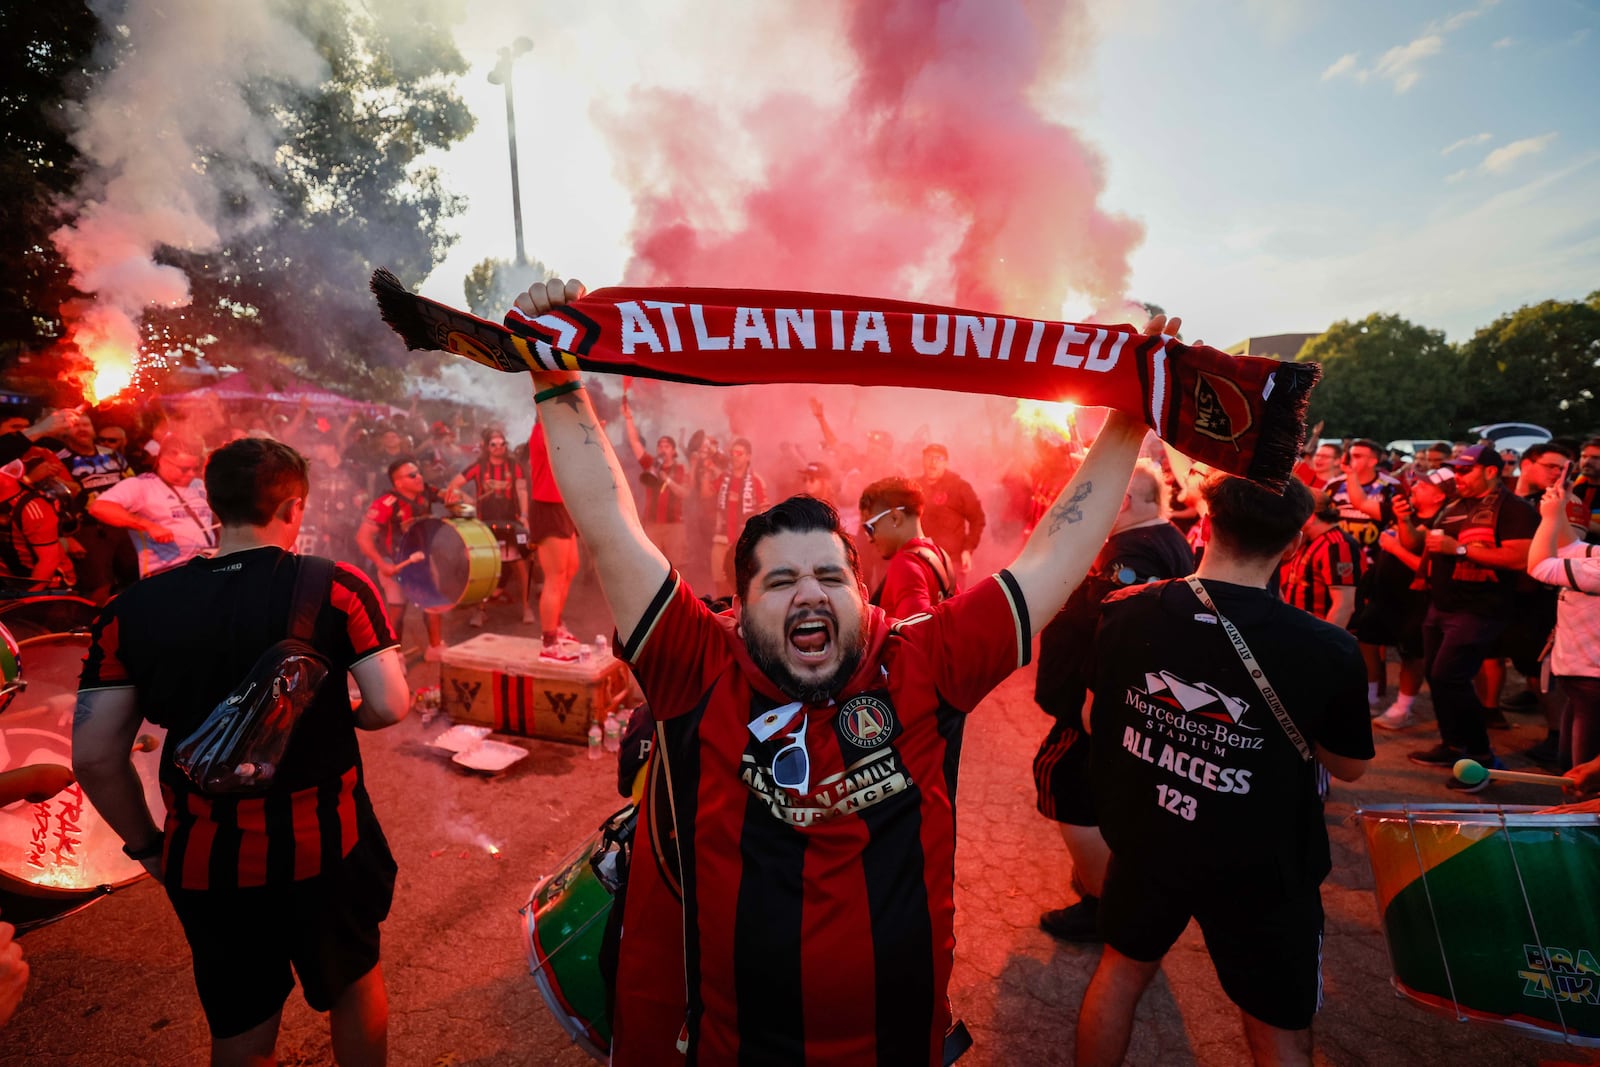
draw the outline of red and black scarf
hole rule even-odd
[[[1320,375],[1319,366],[1228,353],[1118,326],[1049,322],[901,301],[783,291],[622,287],[602,289],[532,320],[513,310],[501,326],[409,293],[390,272],[379,270],[371,281],[384,319],[412,348],[450,351],[503,371],[579,370],[711,385],[803,383],[918,387],[1101,406],[1140,416],[1162,438],[1193,459],[1276,487],[1284,484],[1298,455],[1308,394]]]

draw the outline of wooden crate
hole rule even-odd
[[[442,655],[441,705],[454,722],[488,726],[497,732],[586,745],[588,727],[624,702],[633,682],[626,664],[608,654],[596,654],[587,660],[567,663],[540,659],[540,640],[486,633],[445,649]]]

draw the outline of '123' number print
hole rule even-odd
[[[1194,821],[1196,814],[1196,799],[1163,784],[1157,786],[1158,794],[1158,804],[1167,810],[1176,814],[1188,821]]]

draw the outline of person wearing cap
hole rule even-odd
[[[927,536],[956,561],[960,578],[970,573],[973,552],[979,545],[986,522],[984,511],[972,487],[967,481],[948,469],[949,453],[945,445],[936,442],[926,445],[922,454],[924,475],[919,486],[924,498],[923,528]]]
[[[1417,724],[1413,703],[1424,682],[1422,627],[1429,603],[1423,553],[1409,551],[1401,542],[1397,527],[1389,527],[1380,536],[1370,588],[1371,595],[1360,610],[1357,626],[1379,644],[1395,648],[1400,661],[1398,680],[1399,694],[1391,706],[1373,719],[1373,726],[1386,730],[1401,730]],[[1448,466],[1441,466],[1420,473],[1411,486],[1408,503],[1418,524],[1427,526],[1450,499],[1456,496],[1455,474]]]
[[[431,424],[429,442],[418,451],[417,458],[425,478],[432,485],[443,484],[450,476],[459,458],[455,444],[455,431],[444,421],[436,421]]]
[[[825,463],[812,461],[798,471],[801,483],[801,494],[816,498],[832,505],[836,494],[834,488],[832,471]]]
[[[1424,666],[1437,717],[1440,739],[1437,745],[1407,754],[1412,763],[1449,770],[1459,758],[1471,758],[1490,768],[1501,766],[1494,756],[1487,735],[1488,712],[1474,687],[1474,679],[1508,623],[1518,577],[1526,566],[1529,544],[1538,524],[1538,513],[1490,476],[1501,467],[1500,457],[1491,445],[1473,445],[1451,461],[1458,489],[1456,498],[1445,505],[1425,529],[1399,497],[1393,508],[1400,521],[1399,536],[1409,551],[1425,551],[1428,563],[1430,606],[1423,623]],[[1451,777],[1449,787],[1477,792],[1488,782],[1466,785]]]

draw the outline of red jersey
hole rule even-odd
[[[948,554],[925,536],[908,540],[887,562],[883,581],[872,601],[891,619],[903,619],[927,612],[954,592],[953,568]]]
[[[655,1006],[631,1004],[626,991],[672,980],[661,968],[681,962],[686,969],[689,1063],[809,1063],[843,1067],[891,1062],[938,1065],[950,1016],[947,989],[953,958],[954,795],[965,714],[1030,656],[1031,632],[1021,591],[1004,571],[936,607],[927,617],[893,626],[878,608],[866,608],[863,664],[827,706],[794,706],[753,663],[730,615],[713,615],[675,574],[669,577],[621,651],[635,670],[665,739],[659,753],[672,798],[668,806],[653,776],[634,856],[679,855],[688,943],[675,955],[680,925],[661,921],[656,892],[628,896],[619,963],[616,1062],[639,1062],[623,1034],[647,1041],[635,1019],[661,1017]],[[803,793],[778,787],[770,770],[776,753],[802,735],[810,758],[809,788]],[[760,741],[763,720],[787,713],[789,725]],[[676,809],[676,838],[657,845],[670,817],[662,809]]]
[[[40,550],[60,542],[59,516],[54,505],[36,490],[19,484],[17,493],[0,502],[0,566],[17,578],[30,578],[35,565],[39,562]]]
[[[542,423],[536,422],[531,432],[529,440],[529,466],[530,500],[540,502],[561,504],[563,501],[550,464]]]
[[[488,523],[522,519],[522,511],[516,490],[519,484],[527,486],[529,474],[517,463],[510,460],[489,459],[475,462],[463,471],[461,476],[466,481],[474,484],[478,518]]]
[[[751,516],[766,510],[768,498],[764,481],[751,470],[747,470],[741,478],[729,473],[722,475],[716,494],[716,507],[723,520],[723,528],[717,533],[725,533],[730,545],[736,544],[747,519]]]
[[[163,865],[168,888],[224,890],[291,883],[333,869],[362,837],[378,833],[363,779],[355,723],[344,678],[350,666],[399,643],[372,581],[349,564],[337,562],[328,596],[316,614],[310,643],[331,661],[333,670],[297,723],[272,788],[260,796],[208,795],[197,791],[171,761],[176,742],[194,730],[250,669],[258,656],[286,633],[297,567],[292,556],[275,547],[262,547],[215,558],[199,558],[136,583],[107,604],[94,623],[78,690],[133,687],[142,713],[169,732],[159,771],[166,809]]]
[[[430,486],[425,488],[422,499],[412,500],[392,491],[380,495],[369,507],[363,519],[379,527],[377,545],[383,553],[391,559],[395,558],[401,538],[406,528],[418,518],[428,517],[431,513],[433,502],[439,498],[437,491]]]
[[[1302,545],[1291,559],[1280,566],[1280,591],[1284,600],[1320,619],[1327,619],[1332,607],[1332,592],[1337,587],[1356,588],[1360,582],[1363,556],[1353,539],[1339,527],[1333,527],[1309,542]]]

